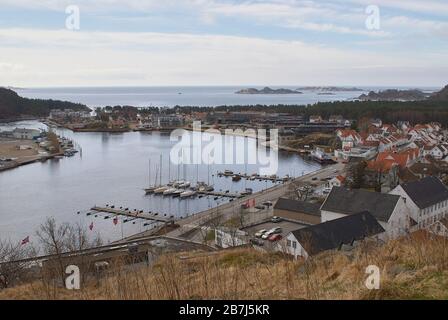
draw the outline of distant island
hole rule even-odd
[[[294,90],[281,88],[279,89],[273,89],[268,87],[262,88],[264,89],[259,90],[255,88],[248,88],[237,91],[236,94],[302,94],[302,92]]]
[[[308,86],[306,87],[301,87],[296,90],[301,91],[317,91],[326,93],[337,92],[345,92],[362,91],[366,91],[364,90],[359,88],[353,87],[345,87],[325,86]]]
[[[388,89],[383,91],[376,92],[372,91],[367,94],[362,94],[358,99],[362,101],[421,101],[427,99],[429,95],[420,90],[415,89],[407,90]]]
[[[436,101],[448,101],[448,85],[447,85],[440,91],[433,94],[429,97],[429,100]]]
[[[0,120],[4,121],[8,120],[9,121],[19,120],[27,118],[32,118],[47,117],[52,109],[59,109],[61,110],[70,109],[74,111],[91,111],[86,105],[63,101],[54,100],[32,99],[21,97],[13,90],[6,88],[0,88]]]

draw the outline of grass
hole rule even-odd
[[[270,254],[247,248],[228,250],[209,255],[188,254],[188,259],[180,259],[186,253],[161,256],[153,266],[130,270],[119,264],[113,266],[102,279],[93,279],[83,284],[82,291],[70,292],[56,285],[50,285],[44,281],[38,281],[0,292],[0,299],[195,299],[381,299],[448,299],[448,240],[417,235],[409,238],[390,242],[383,246],[363,245],[351,252],[326,252],[307,261],[300,260],[295,261],[281,254]],[[381,290],[368,290],[364,284],[367,276],[365,272],[366,266],[376,264],[381,270]]]

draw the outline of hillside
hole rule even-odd
[[[62,101],[52,100],[31,99],[20,97],[15,91],[4,88],[0,88],[0,119],[12,119],[24,117],[44,117],[49,115],[51,109],[71,109],[79,111],[84,110],[90,110],[85,105]]]
[[[330,252],[319,255],[306,263],[302,261],[294,261],[280,254],[266,254],[253,249],[234,249],[206,255],[191,253],[162,256],[153,267],[125,269],[120,265],[111,268],[108,275],[99,282],[94,279],[78,292],[69,292],[63,289],[54,287],[48,282],[36,282],[18,287],[0,291],[0,299],[170,299],[356,299],[448,299],[448,239],[431,238],[426,234],[421,233],[400,241],[392,241],[383,246],[365,245],[352,252]],[[368,290],[365,285],[367,276],[365,272],[368,265],[377,265],[381,271],[381,286],[379,290]]]
[[[431,95],[429,99],[435,101],[448,101],[448,85],[441,90],[442,91],[437,92],[432,95]]]

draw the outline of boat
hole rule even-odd
[[[224,173],[226,175],[233,175],[233,171],[229,170],[225,170]]]
[[[186,191],[183,189],[176,189],[176,191],[174,191],[171,195],[174,197],[180,197],[180,195],[184,192]]]
[[[169,189],[169,187],[165,186],[157,188],[154,191],[155,194],[161,194],[165,192],[165,191]]]
[[[315,148],[311,153],[311,155],[312,159],[322,164],[327,164],[334,163],[330,156],[327,155],[323,150],[319,148]]]
[[[189,190],[182,192],[180,195],[181,198],[186,198],[191,197],[195,195],[196,195],[196,191],[190,190]]]
[[[170,188],[166,190],[163,192],[163,194],[164,196],[173,194],[176,190],[177,192],[177,189],[175,188]]]
[[[178,185],[179,188],[185,188],[183,189],[190,187],[191,183],[187,181],[188,182],[185,182],[181,184]]]
[[[151,187],[144,189],[146,193],[146,194],[150,194],[154,193],[154,191],[159,187]]]
[[[240,175],[233,175],[232,180],[232,181],[237,182],[241,180],[242,179]]]

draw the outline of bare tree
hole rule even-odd
[[[22,261],[20,261],[35,255],[35,249],[29,246],[24,246],[20,244],[14,244],[9,241],[4,241],[0,240],[0,289],[8,288],[16,282],[21,280],[26,274],[28,269],[29,263]]]

